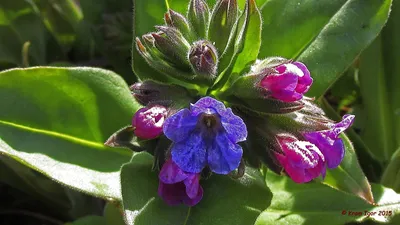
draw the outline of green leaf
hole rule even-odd
[[[318,97],[324,94],[327,89],[346,69],[351,64],[358,54],[372,42],[378,34],[387,20],[392,0],[316,0],[304,1],[282,0],[268,0],[261,8],[263,19],[263,30],[262,36],[263,44],[260,50],[259,58],[270,56],[280,56],[301,61],[305,63],[309,69],[314,79],[314,83],[308,95]]]
[[[130,123],[132,116],[138,107],[131,95],[128,87],[120,77],[112,72],[100,69],[88,68],[67,68],[35,67],[37,68],[8,70],[0,73],[0,101],[2,105],[0,112],[0,152],[9,156],[61,183],[90,194],[102,197],[120,198],[119,172],[121,165],[130,160],[131,150],[104,147],[103,143],[108,137],[121,127]]]
[[[120,204],[116,202],[108,202],[105,207],[104,210],[104,216],[106,219],[109,225],[125,225],[125,223],[123,217],[123,211],[121,210],[122,206],[120,206]]]
[[[345,148],[345,155],[339,167],[333,170],[327,170],[327,174],[325,180],[322,182],[328,185],[339,190],[347,192],[358,196],[364,199],[372,204],[374,200],[370,185],[361,168],[358,162],[356,154],[352,144],[346,135],[341,134],[341,139],[343,140]]]
[[[361,139],[359,135],[356,133],[352,127],[354,127],[354,123],[353,126],[348,130],[346,132],[347,135],[353,143],[355,151],[358,161],[361,166],[362,170],[367,175],[369,182],[378,182],[382,171],[382,166],[380,162],[374,157],[369,149]],[[336,121],[340,121],[341,118],[335,111],[324,97],[322,100],[321,106],[324,110],[326,112],[327,116]],[[354,152],[353,148],[349,148],[350,150],[351,157],[345,159],[351,159],[355,160]],[[361,119],[356,116],[356,122]],[[357,164],[354,160],[354,165],[358,165]],[[353,160],[349,160],[350,163]],[[356,171],[360,171],[357,168]]]
[[[381,183],[386,186],[389,187],[393,188],[396,192],[400,192],[400,147],[393,155],[391,159],[382,176],[382,178]]]
[[[398,88],[400,83],[400,65],[397,60],[400,59],[400,16],[400,1],[393,1],[391,13],[388,22],[382,32],[382,40],[384,57],[385,69],[386,80],[388,89],[386,90],[389,94],[390,109],[390,113],[393,119],[393,124],[395,136],[394,137],[396,141],[396,146],[400,148],[400,89]]]
[[[271,196],[269,191],[266,187],[258,171],[247,168],[244,177],[237,180],[233,180],[227,176],[214,175],[209,179],[201,182],[204,192],[203,198],[199,204],[191,208],[184,206],[167,206],[157,194],[158,179],[157,174],[151,170],[153,158],[148,154],[143,152],[133,156],[131,163],[124,165],[121,172],[122,191],[125,214],[128,224],[189,224],[193,225],[200,224],[249,224],[253,223],[261,211],[269,205]]]
[[[238,35],[236,38],[235,47],[235,51],[237,55],[237,58],[233,67],[232,74],[239,74],[250,67],[253,62],[257,59],[258,53],[261,46],[261,31],[262,21],[260,12],[256,5],[255,0],[248,0],[245,8],[245,12],[239,20],[238,26],[239,28]]]
[[[101,216],[97,216],[91,215],[92,216],[87,216],[79,219],[73,222],[65,223],[65,225],[112,225],[107,222],[106,218]]]
[[[251,64],[255,62],[261,45],[261,27],[262,21],[260,12],[254,0],[248,0],[245,8],[237,23],[234,27],[237,26],[236,32],[232,33],[233,37],[230,38],[229,42],[233,41],[233,53],[231,57],[228,50],[225,50],[225,55],[222,59],[219,66],[224,69],[215,82],[212,90],[219,90],[222,85],[229,86],[239,76],[250,69]],[[226,69],[224,63],[227,58],[230,61]],[[227,49],[229,48],[230,43],[228,43]]]
[[[374,203],[374,199],[371,191],[371,187],[368,180],[365,175],[363,171],[358,160],[357,155],[352,143],[349,139],[345,134],[341,134],[341,138],[343,141],[345,148],[345,154],[343,160],[339,166],[339,167],[333,170],[327,170],[327,175],[323,183],[328,185],[339,190],[354,194],[362,198],[371,203]],[[368,150],[362,145],[362,141],[356,140],[358,154],[363,156],[359,158],[363,159],[362,163],[368,163],[365,167],[369,166],[373,166],[380,167],[380,165],[370,154]],[[337,121],[340,121],[340,116],[336,114],[333,109],[325,99],[323,99],[322,104],[323,109],[326,111],[328,116]],[[347,133],[353,137],[354,140],[359,137],[350,129]],[[370,171],[369,168],[365,171]]]
[[[370,47],[365,50],[360,57],[360,65],[359,72],[360,88],[364,111],[365,117],[361,137],[376,157],[382,161],[389,161],[392,155],[396,149],[393,129],[392,114],[389,100],[387,83],[386,79],[389,78],[390,74],[385,74],[385,62],[382,56],[382,45],[383,43],[380,36],[378,37]]]
[[[366,219],[365,212],[376,213],[368,218],[370,219],[383,222],[390,220],[396,214],[400,213],[400,195],[389,189],[377,184],[373,184],[373,192],[377,205],[373,205],[356,196],[339,191],[318,183],[296,184],[288,178],[280,176],[268,171],[266,175],[266,181],[273,194],[271,205],[259,216],[255,224],[257,225],[310,224],[322,224],[331,225],[342,224],[353,221],[362,221]],[[386,213],[391,212],[389,217]]]

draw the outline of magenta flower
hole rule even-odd
[[[182,203],[191,206],[195,205],[202,199],[203,193],[203,189],[199,184],[200,174],[192,173],[188,173],[183,171],[169,158],[164,164],[160,172],[159,177],[159,184],[158,193],[165,202],[170,205],[177,205]]]
[[[162,134],[163,130],[162,129],[167,113],[167,109],[164,106],[156,105],[149,108],[145,107],[138,110],[135,114],[133,118],[132,124],[135,129],[135,135],[140,138],[145,139],[152,139],[157,137]]]
[[[296,138],[287,136],[278,136],[277,138],[283,152],[283,154],[275,153],[277,159],[281,165],[292,180],[297,183],[301,183],[308,182],[317,177],[321,175],[325,177],[326,170],[325,163],[325,157],[315,145],[309,142],[297,140]]]
[[[302,99],[304,93],[308,91],[313,81],[307,68],[303,63],[299,62],[293,62],[280,65],[274,68],[276,72],[267,75],[260,81],[260,86],[266,89],[268,95],[273,98],[278,99],[285,102],[291,102],[296,101]]]
[[[344,143],[339,137],[340,134],[351,126],[356,116],[347,114],[343,116],[342,121],[336,124],[334,124],[330,130],[319,131],[306,133],[304,135],[307,140],[317,146],[325,157],[327,163],[327,167],[331,169],[338,167],[343,159],[345,152]]]

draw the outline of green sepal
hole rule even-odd
[[[151,149],[154,149],[154,146],[157,140],[153,139],[146,140],[138,138],[134,133],[135,128],[130,125],[125,127],[124,127],[119,130],[110,136],[104,144],[105,145],[111,147],[120,147],[127,148],[131,150],[136,152],[145,151],[151,151]]]
[[[130,89],[133,96],[137,101],[143,105],[154,104],[164,105],[162,106],[169,107],[179,105],[184,105],[189,103],[187,102],[192,102],[193,100],[188,90],[180,86],[174,85],[168,85],[162,84],[151,80],[147,80],[140,83],[136,83],[131,85]]]
[[[152,48],[148,48],[141,42],[139,38],[136,38],[136,48],[140,54],[150,66],[162,74],[168,77],[169,83],[174,83],[184,87],[188,87],[190,81],[194,78],[194,74],[192,72],[188,72],[177,69],[173,65],[166,61],[161,59],[160,56],[161,52],[156,49]],[[165,83],[165,78],[161,78],[155,77],[154,79],[160,82]]]
[[[238,78],[231,87],[224,92],[220,93],[218,96],[222,99],[226,100],[232,104],[239,105],[248,109],[254,112],[264,114],[278,114],[294,112],[303,108],[304,103],[300,101],[290,102],[285,102],[275,99],[265,97],[264,89],[258,85],[263,76],[262,74],[253,74],[251,75],[243,76]]]
[[[187,55],[189,51],[190,45],[180,32],[176,29],[172,27],[160,26],[156,26],[156,29],[160,32],[152,33],[151,34],[154,39],[154,44],[156,48],[166,56],[165,59],[172,63],[175,67],[184,69],[185,68],[189,68],[189,64],[187,59]]]
[[[186,40],[190,43],[194,41],[194,39],[195,35],[191,28],[189,23],[185,17],[181,14],[170,9],[169,10],[166,14],[165,12],[164,18],[165,22],[168,26],[173,27],[180,31],[180,32]]]

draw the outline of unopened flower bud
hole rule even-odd
[[[190,45],[187,41],[178,30],[172,27],[160,26],[156,26],[156,29],[160,32],[152,33],[151,34],[154,39],[154,43],[158,50],[165,55],[165,58],[176,65],[187,65],[188,63],[186,57],[190,47]]]
[[[303,63],[299,62],[294,62],[292,63],[287,63],[279,65],[273,68],[273,71],[268,70],[271,68],[266,68],[266,72],[265,76],[261,81],[259,85],[265,89],[267,97],[271,97],[285,102],[291,102],[299,100],[303,98],[303,94],[308,91],[313,81],[307,68]]]
[[[219,51],[220,52],[224,52],[226,46],[234,25],[237,19],[238,13],[238,9],[237,0],[219,0],[216,4],[214,9],[212,13],[209,30],[209,40],[211,40]]]
[[[209,19],[209,9],[207,3],[203,0],[191,0],[189,4],[188,17],[189,21],[192,25],[199,38],[207,38],[207,34]]]
[[[215,48],[210,42],[206,41],[198,41],[194,43],[194,44],[191,48],[189,54],[189,60],[191,64],[193,70],[196,74],[208,77],[212,77],[211,78],[215,76],[217,72],[218,61],[218,57],[217,52]]]
[[[148,108],[147,107],[139,109],[135,114],[133,118],[132,124],[135,129],[134,133],[138,137],[144,139],[152,139],[157,137],[162,134],[163,130],[163,125],[167,115],[167,109],[163,106],[157,105]]]
[[[157,89],[156,85],[153,85],[153,82],[147,82],[139,83],[139,82],[130,86],[130,89],[133,96],[140,104],[145,105],[160,98],[160,91]]]
[[[186,18],[182,15],[170,9],[165,15],[164,17],[165,21],[168,26],[173,27],[180,31],[181,33],[188,41],[192,41],[193,37],[193,35],[189,24]]]

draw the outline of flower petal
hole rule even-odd
[[[203,188],[200,186],[198,190],[198,191],[197,195],[193,198],[189,198],[189,197],[183,199],[184,204],[188,205],[189,206],[193,206],[199,203],[203,196]]]
[[[161,181],[159,181],[158,193],[161,198],[169,205],[176,205],[180,204],[185,201],[183,200],[188,199],[188,198],[186,194],[185,185],[181,182],[173,184],[166,184]]]
[[[287,102],[291,102],[296,101],[302,99],[303,95],[293,91],[287,90],[278,90],[280,91],[273,92],[272,91],[271,96],[282,101]]]
[[[159,174],[159,179],[164,183],[168,184],[172,184],[180,182],[188,178],[188,175],[183,171],[171,160],[167,160],[164,164]]]
[[[262,79],[261,84],[261,86],[272,92],[283,90],[292,91],[294,91],[298,82],[298,76],[288,73],[283,73],[285,74],[274,75],[276,74],[271,74]]]
[[[304,135],[306,139],[316,145],[320,150],[324,156],[327,163],[328,168],[332,169],[338,167],[342,160],[344,156],[345,152],[343,141],[340,139],[333,139],[326,134],[330,131],[323,131],[319,132],[314,132],[308,133]]]
[[[198,194],[200,186],[199,184],[200,174],[190,174],[187,179],[185,179],[184,183],[186,187],[186,193],[189,198],[194,199]]]
[[[182,109],[173,115],[167,118],[164,123],[163,126],[163,130],[168,139],[175,142],[179,142],[188,138],[193,129],[196,127],[197,122],[198,118],[196,116],[192,116],[190,111],[187,109]]]
[[[309,70],[307,68],[303,63],[299,62],[293,62],[292,64],[296,66],[303,72],[303,76],[299,77],[298,84],[296,88],[296,92],[300,93],[304,93],[308,91],[311,86],[313,79],[311,78]]]
[[[334,125],[329,135],[332,138],[339,138],[340,133],[344,132],[347,129],[351,126],[354,121],[355,117],[356,116],[349,114],[347,114],[342,117],[342,121]]]
[[[232,110],[229,107],[227,110],[221,113],[221,123],[225,130],[227,134],[229,139],[234,143],[245,141],[247,137],[247,130],[246,126],[244,122],[240,117],[233,114]]]
[[[230,141],[226,133],[221,132],[216,135],[214,140],[207,150],[208,155],[207,158],[208,164],[210,168],[214,173],[221,174],[227,174],[234,170],[238,167],[242,157],[243,151],[241,146]]]
[[[305,175],[305,169],[303,168],[299,168],[292,165],[289,161],[287,157],[281,154],[277,153],[275,153],[277,159],[282,166],[285,170],[288,175],[294,182],[299,183],[309,182],[311,179]]]
[[[174,144],[171,151],[172,159],[183,171],[191,173],[200,173],[206,165],[206,143],[203,139],[201,133],[197,130],[191,132],[189,137],[183,141]]]
[[[192,113],[192,115],[197,116],[202,113],[212,114],[215,113],[219,114],[219,115],[226,110],[226,109],[225,105],[221,102],[211,97],[207,97],[204,97],[199,100],[194,104],[191,104],[190,109]]]

